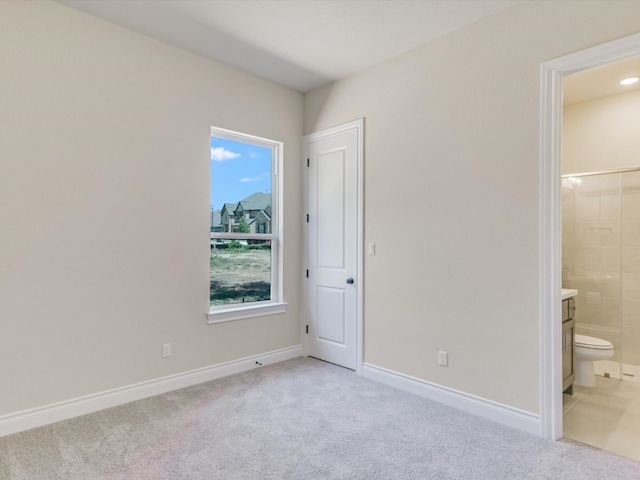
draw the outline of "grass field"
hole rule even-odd
[[[240,248],[211,249],[210,262],[210,305],[217,305],[270,300],[271,252],[269,248],[263,248],[251,249],[244,247]]]

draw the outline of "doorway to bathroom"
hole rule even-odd
[[[563,395],[563,432],[565,437],[640,461],[640,292],[640,78],[640,59],[634,58],[569,76],[563,82],[562,163],[562,287],[579,291],[575,299],[576,380],[572,395]],[[627,386],[621,382],[636,382]]]
[[[563,271],[562,175],[570,173],[576,174],[608,172],[615,169],[628,168],[640,165],[640,151],[636,151],[632,164],[611,164],[605,167],[599,167],[586,163],[575,167],[565,156],[571,130],[563,127],[563,86],[575,76],[597,71],[612,64],[640,57],[640,33],[563,57],[541,64],[541,152],[540,175],[540,301],[541,323],[541,433],[545,438],[559,439],[563,436],[562,333],[561,290],[569,271]],[[637,393],[624,391],[617,400],[618,410],[629,410],[620,405],[635,406],[640,402],[640,388]],[[575,156],[583,161],[591,154],[604,153],[600,158],[611,158],[607,149],[587,147],[587,142],[583,142],[584,149]],[[640,387],[637,383],[620,381],[612,377],[611,372],[607,372],[610,378],[599,376],[602,380],[631,388]],[[601,262],[595,251],[582,250],[583,257],[593,262]],[[589,237],[591,242],[596,236],[607,238],[607,232],[598,226]],[[600,422],[600,429],[605,430],[603,422],[609,424],[609,418],[605,421],[600,414],[591,418]],[[588,138],[598,133],[598,127],[592,125]],[[574,103],[587,103],[596,97],[591,97]],[[616,333],[619,342],[627,333]],[[596,301],[597,295],[588,295],[590,301]],[[616,95],[610,92],[600,96],[602,98]],[[587,291],[578,294],[586,301]],[[640,440],[640,423],[637,435],[632,435]],[[585,201],[586,196],[580,196],[579,202]],[[591,245],[580,245],[580,248],[589,248]],[[624,370],[619,366],[620,376]],[[580,397],[579,392],[573,400]],[[582,175],[582,181],[588,176]],[[580,307],[575,314],[580,314]],[[573,274],[576,279],[575,268]]]

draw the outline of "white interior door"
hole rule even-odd
[[[361,148],[362,121],[304,137],[308,163],[308,211],[307,254],[308,268],[307,289],[307,347],[308,355],[356,370],[358,350],[359,295],[361,288],[359,253],[360,220],[359,207],[359,166],[362,153]]]

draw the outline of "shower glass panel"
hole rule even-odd
[[[576,333],[606,339],[614,345],[615,355],[613,359],[594,363],[596,373],[614,378],[640,382],[640,170],[620,173],[584,174],[564,177],[562,185],[563,251],[563,287],[580,290],[576,300]]]
[[[640,382],[640,171],[622,174],[621,250],[622,260],[622,305],[621,320],[622,342],[621,348],[622,354],[622,371],[624,379]]]

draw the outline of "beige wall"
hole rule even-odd
[[[300,162],[303,96],[52,2],[1,1],[0,10],[0,415],[299,344],[301,247],[301,175]],[[205,323],[208,307],[209,201],[209,133],[212,125],[285,142],[285,299],[290,305],[286,314],[213,325]],[[161,359],[161,343],[172,342],[173,357]]]
[[[538,272],[540,63],[640,31],[640,2],[557,2],[527,1],[362,73],[311,92],[305,98],[305,134],[365,117],[365,242],[377,242],[376,256],[365,258],[365,362],[535,413],[539,413],[539,327]],[[437,350],[449,351],[449,368],[437,365]]]
[[[563,174],[590,172],[640,166],[640,135],[637,128],[640,123],[640,90],[566,106],[563,110],[563,149],[562,162]]]

